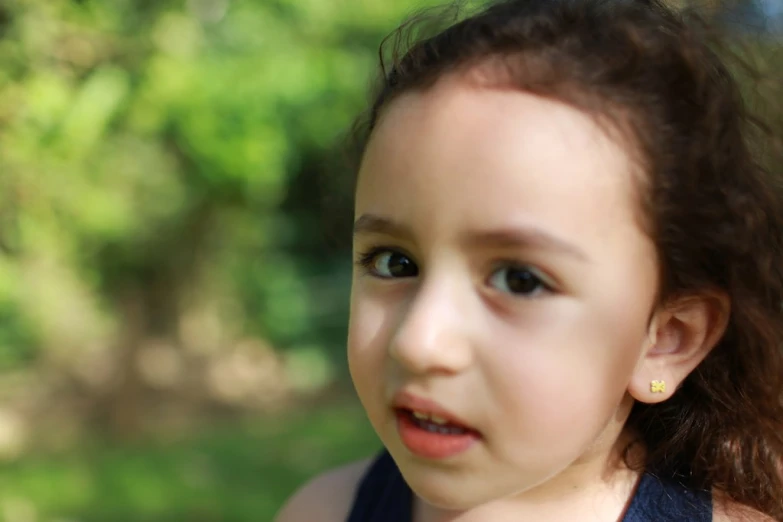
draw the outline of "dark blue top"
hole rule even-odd
[[[694,492],[674,482],[661,480],[649,474],[643,474],[622,522],[710,522],[712,518],[712,500],[709,492]],[[384,451],[377,458],[370,467],[358,486],[353,506],[347,522],[411,522],[412,517],[413,497],[412,493],[389,454]]]

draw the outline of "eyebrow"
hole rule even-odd
[[[412,239],[413,235],[412,230],[408,227],[402,224],[387,218],[371,214],[362,214],[354,223],[353,233],[354,237],[364,234],[379,234],[395,236],[407,239]]]
[[[472,247],[479,246],[501,248],[512,248],[537,247],[569,255],[581,261],[588,262],[589,258],[583,250],[572,244],[535,227],[522,226],[494,230],[476,231],[469,232],[465,237],[465,244]],[[363,234],[380,234],[394,236],[406,239],[413,239],[413,232],[409,227],[403,224],[381,216],[370,214],[363,214],[355,221],[353,233],[354,237]]]

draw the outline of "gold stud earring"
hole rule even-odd
[[[666,386],[665,381],[661,380],[652,380],[650,386],[650,391],[653,393],[664,393],[666,389]]]

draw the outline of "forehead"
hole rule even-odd
[[[404,94],[388,106],[370,140],[361,167],[357,188],[357,214],[364,212],[391,213],[418,219],[427,218],[431,224],[453,218],[462,223],[474,221],[488,226],[508,224],[509,220],[520,220],[574,234],[606,234],[610,221],[615,223],[613,229],[637,232],[633,176],[634,163],[622,142],[612,137],[590,116],[566,104],[517,91],[475,87],[456,78],[442,80],[429,90]]]

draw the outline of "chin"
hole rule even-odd
[[[442,473],[413,471],[404,475],[406,481],[416,496],[431,506],[447,511],[464,512],[505,497],[514,495],[519,492],[519,484],[515,484],[516,488],[505,488],[501,485],[494,485],[478,478],[462,478],[448,475],[446,471]]]
[[[416,496],[429,505],[444,511],[455,512],[466,512],[495,499],[492,498],[483,498],[474,491],[467,494],[460,495],[461,492],[452,490],[436,490],[411,487]]]

